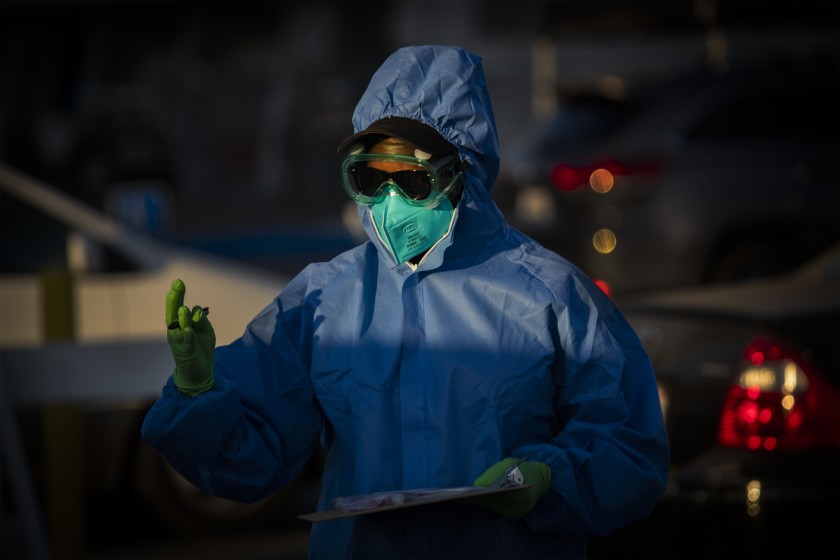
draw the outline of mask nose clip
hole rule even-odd
[[[396,182],[390,177],[379,186],[385,185],[382,187],[384,196],[399,196],[400,194],[398,186]]]

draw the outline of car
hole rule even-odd
[[[648,519],[595,542],[595,557],[800,558],[838,558],[837,526],[840,521],[840,393],[838,389],[838,341],[840,337],[840,246],[835,245],[793,272],[773,278],[722,283],[634,296],[620,302],[622,311],[641,338],[654,365],[665,419],[672,447],[672,468],[667,492]]]
[[[63,330],[80,344],[120,340],[161,339],[163,299],[173,278],[183,278],[187,286],[187,301],[209,304],[218,344],[228,343],[238,336],[247,322],[280,292],[288,278],[253,267],[245,267],[228,259],[216,258],[208,253],[162,244],[96,212],[58,190],[44,185],[8,168],[0,170],[3,238],[0,266],[0,302],[4,311],[0,325],[0,347],[18,347],[44,343],[51,330]],[[49,315],[69,314],[72,308],[72,324],[53,325],[47,320]],[[44,308],[53,303],[56,309]],[[235,289],[236,297],[229,297]]]
[[[829,58],[826,62],[795,62],[734,68],[722,75],[691,69],[653,78],[612,78],[613,88],[563,90],[556,117],[536,126],[509,156],[494,195],[513,225],[576,263],[615,295],[710,282],[773,275],[790,270],[838,240],[838,184],[840,180],[837,60]]]
[[[186,303],[208,305],[219,345],[229,342],[287,285],[288,277],[204,252],[160,242],[87,206],[58,189],[8,166],[0,166],[0,367],[2,382],[4,438],[3,455],[19,467],[4,472],[3,493],[14,498],[20,524],[40,516],[23,516],[26,511],[39,511],[43,521],[64,515],[63,525],[85,529],[84,513],[77,509],[131,496],[137,501],[135,526],[148,528],[149,520],[176,530],[212,530],[254,525],[281,502],[302,501],[288,516],[314,508],[316,494],[307,490],[318,478],[303,474],[297,484],[258,504],[241,504],[204,495],[184,480],[140,439],[140,424],[171,373],[173,364],[165,336],[164,300],[173,278],[182,278],[187,286]],[[54,510],[52,497],[71,488],[78,492],[75,508]],[[99,522],[126,521],[125,513],[115,517],[112,501]],[[4,548],[11,538],[4,504]],[[20,545],[33,551],[37,541]],[[42,478],[41,465],[51,474]],[[23,530],[18,536],[33,534]]]

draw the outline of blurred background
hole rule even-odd
[[[337,144],[352,132],[350,116],[372,73],[393,50],[411,44],[454,44],[482,55],[497,120],[503,159],[493,197],[512,224],[581,267],[624,309],[652,354],[675,452],[672,488],[650,522],[593,542],[592,557],[825,557],[837,557],[837,310],[838,162],[840,15],[837,2],[716,0],[628,1],[142,1],[3,1],[0,5],[0,368],[3,403],[2,553],[4,558],[305,558],[307,526],[295,517],[313,510],[318,490],[319,455],[295,485],[251,507],[207,497],[192,489],[138,440],[141,420],[171,371],[161,331],[163,298],[172,277],[186,280],[189,301],[210,305],[220,342],[227,342],[307,263],[332,257],[364,240],[354,209],[339,186]],[[739,385],[762,388],[756,418],[767,408],[785,420],[760,422],[732,396]],[[758,335],[775,362],[740,363]],[[682,519],[693,531],[677,534],[662,519]],[[733,416],[742,432],[722,432],[722,420]],[[785,540],[790,549],[769,538],[806,530]],[[805,525],[773,517],[782,509]]]

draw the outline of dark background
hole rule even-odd
[[[42,1],[4,0],[0,5],[0,161],[48,183],[121,220],[133,222],[122,203],[135,192],[157,198],[161,214],[132,224],[163,240],[207,250],[291,275],[312,258],[327,258],[358,242],[338,178],[337,144],[351,132],[351,114],[372,73],[391,52],[406,44],[459,44],[483,57],[503,150],[498,202],[508,216],[516,218],[506,191],[536,134],[564,104],[563,92],[594,89],[608,76],[631,83],[656,81],[690,70],[719,76],[771,61],[804,68],[819,60],[816,71],[837,77],[839,6],[832,1],[668,1],[664,2],[548,1],[302,1],[298,2]],[[259,525],[181,532],[152,516],[130,491],[110,501],[91,501],[86,524],[87,557],[110,558],[187,557],[299,557],[305,553],[306,525],[293,522],[297,503],[310,504],[317,487],[305,483],[280,512],[273,508]],[[580,252],[579,238],[546,237],[552,249],[570,256]],[[91,420],[105,424],[114,421],[102,415]],[[836,121],[836,104],[825,114]],[[715,202],[726,207],[728,192]]]
[[[605,75],[648,80],[693,68],[724,73],[759,60],[790,58],[795,65],[824,53],[836,56],[838,19],[835,2],[672,1],[660,2],[382,2],[264,1],[260,2],[14,1],[2,2],[2,75],[0,160],[116,215],[120,194],[140,184],[166,192],[166,214],[154,226],[155,233],[220,251],[219,233],[300,229],[339,224],[346,201],[337,179],[335,147],[351,130],[350,115],[370,76],[386,56],[400,46],[422,43],[459,44],[483,56],[502,143],[502,177],[507,175],[536,126],[545,121],[563,100],[551,93],[537,97],[546,80],[555,91],[591,86]],[[531,69],[536,51],[553,53],[555,63],[548,77],[537,77]]]

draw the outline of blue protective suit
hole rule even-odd
[[[245,501],[259,500],[295,478],[321,439],[327,451],[319,509],[329,509],[334,497],[385,490],[468,485],[489,466],[509,455],[547,463],[552,474],[550,491],[525,520],[507,520],[480,506],[450,503],[313,524],[310,548],[311,557],[453,557],[564,558],[585,556],[585,536],[603,534],[648,514],[666,486],[669,450],[652,369],[641,343],[609,299],[574,266],[509,226],[488,194],[498,171],[499,153],[494,119],[479,58],[459,48],[410,46],[393,54],[376,73],[353,115],[356,132],[389,115],[413,118],[434,127],[456,147],[469,167],[453,230],[417,267],[396,263],[373,231],[367,206],[359,208],[370,241],[327,262],[309,265],[249,324],[240,339],[215,351],[215,388],[195,398],[183,395],[169,382],[143,425],[143,437],[192,483],[218,496]]]

